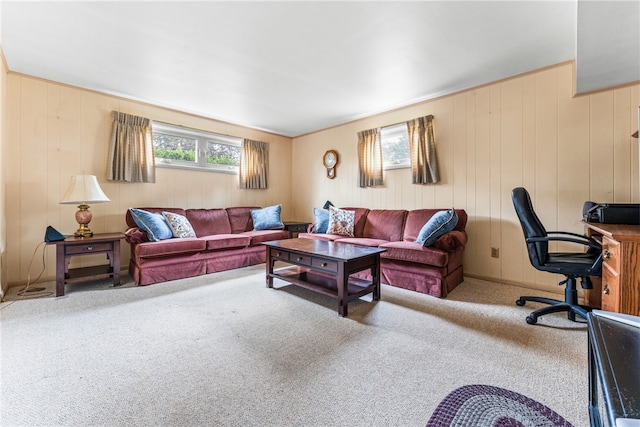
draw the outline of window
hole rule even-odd
[[[410,168],[410,159],[407,127],[405,123],[381,128],[381,143],[383,158],[383,170],[389,169]]]
[[[152,131],[156,162],[156,166],[160,167],[183,168],[216,171],[230,173],[238,173],[241,154],[241,138],[234,137],[193,129],[154,122],[152,126]]]

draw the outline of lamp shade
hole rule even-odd
[[[96,176],[92,175],[73,175],[68,188],[60,203],[63,204],[82,204],[108,202],[110,200],[105,194],[98,183]]]

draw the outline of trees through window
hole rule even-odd
[[[407,127],[405,123],[380,128],[381,145],[383,157],[383,169],[391,169],[406,168],[410,167],[410,159]]]
[[[152,125],[153,142],[157,167],[166,167],[200,169],[231,173],[238,173],[240,163],[242,139],[235,137],[155,122]]]

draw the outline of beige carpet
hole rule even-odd
[[[468,278],[445,300],[383,285],[382,300],[374,304],[368,296],[349,305],[349,318],[338,317],[335,301],[277,281],[275,289],[265,288],[264,264],[243,269],[137,288],[126,277],[124,286],[115,289],[104,282],[68,285],[65,297],[52,297],[53,282],[42,293],[28,293],[29,299],[0,303],[1,374],[0,425],[5,426],[338,426],[424,426],[439,402],[455,388],[469,384],[486,384],[510,389],[546,404],[576,426],[588,426],[587,325],[569,322],[563,314],[544,316],[535,327],[525,323],[525,317],[537,304],[520,307],[513,304],[518,296],[532,291]],[[18,288],[11,288],[7,299],[13,299]]]

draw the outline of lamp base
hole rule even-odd
[[[93,232],[89,229],[88,225],[92,218],[92,214],[89,210],[89,205],[85,204],[78,205],[78,210],[75,215],[76,220],[79,224],[79,228],[74,234],[75,237],[89,237],[93,236]]]
[[[80,224],[80,227],[74,232],[74,236],[77,237],[89,237],[93,236],[93,232],[84,224]]]

